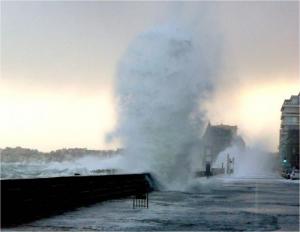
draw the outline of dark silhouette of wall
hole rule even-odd
[[[124,175],[85,176],[60,177],[48,178],[22,179],[17,179],[1,180],[1,227],[6,227],[13,226],[45,217],[61,213],[68,210],[106,200],[126,197],[149,192],[153,190],[153,182],[150,174],[126,174]]]

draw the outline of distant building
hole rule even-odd
[[[297,95],[293,95],[288,99],[285,100],[281,108],[281,124],[280,131],[279,152],[280,158],[283,169],[290,169],[294,167],[299,169],[299,133],[300,117],[299,113],[300,107],[300,93]]]
[[[219,153],[234,144],[242,148],[246,147],[243,138],[237,135],[238,126],[222,125],[224,124],[216,125],[211,125],[209,122],[202,138],[202,150],[201,154],[203,158],[203,165],[201,166],[205,166],[205,163],[210,162],[208,163],[213,163],[216,159]]]

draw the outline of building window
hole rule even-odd
[[[298,122],[298,121],[297,117],[285,117],[284,120],[286,123],[297,124]]]
[[[297,103],[298,105],[298,97],[294,97],[291,99],[291,103],[296,105]]]

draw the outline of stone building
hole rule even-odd
[[[208,124],[201,141],[202,148],[201,155],[203,158],[202,162],[203,162],[202,166],[204,166],[206,162],[212,163],[215,161],[219,153],[234,144],[242,148],[245,148],[245,143],[241,136],[240,137],[237,133],[238,127],[236,126],[224,125],[223,124],[217,125],[211,125],[209,122]]]
[[[280,131],[279,152],[282,169],[289,170],[293,168],[299,169],[299,130],[300,118],[299,114],[300,106],[300,93],[297,95],[293,95],[288,99],[285,100],[281,108],[281,124]]]

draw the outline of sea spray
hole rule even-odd
[[[204,114],[199,108],[199,104],[206,95],[211,83],[213,73],[210,69],[211,65],[206,56],[212,58],[209,47],[195,46],[192,32],[184,30],[175,25],[168,24],[152,28],[138,35],[132,42],[119,63],[116,81],[116,90],[119,107],[119,122],[115,135],[122,139],[125,150],[124,166],[130,172],[149,171],[167,188],[178,189],[184,186],[192,175],[193,166],[197,166],[193,161],[192,155],[197,153],[201,132]]]
[[[227,148],[223,151],[219,153],[212,167],[219,168],[221,167],[223,162],[225,170],[226,168],[227,156],[234,159],[234,173],[231,175],[234,177],[244,178],[257,177],[267,177],[274,176],[278,163],[274,154],[267,151],[261,147],[258,146],[248,147],[246,149],[242,149],[238,146],[232,146]]]
[[[121,165],[123,157],[121,154],[115,155],[111,157],[99,157],[86,154],[83,157],[70,160],[56,161],[39,161],[39,160],[27,162],[1,162],[1,179],[31,178],[46,177],[69,176],[73,176],[74,174],[85,175],[92,175],[109,174],[113,173],[109,170],[120,172],[122,172],[122,167]]]

